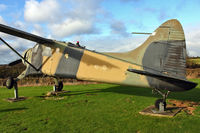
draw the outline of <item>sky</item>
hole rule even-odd
[[[145,0],[0,0],[0,23],[10,26],[44,37],[56,40],[74,42],[79,41],[81,45],[87,46],[86,48],[102,52],[106,51],[111,52],[122,52],[134,49],[143,43],[148,37],[147,35],[132,35],[131,32],[152,32],[160,25],[164,22],[170,19],[178,19],[182,24],[185,34],[187,49],[190,56],[200,56],[200,0],[194,0],[191,1],[187,0]],[[34,42],[29,41],[0,33],[0,36],[21,53],[25,50],[34,46]],[[5,64],[20,58],[3,44],[0,41],[0,64]]]

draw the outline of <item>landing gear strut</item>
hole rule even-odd
[[[58,81],[58,79],[56,78],[54,78],[55,84],[53,87],[53,91],[58,92],[58,91],[62,91],[63,87],[63,82],[62,81]]]
[[[167,106],[166,102],[167,96],[168,96],[170,91],[168,91],[165,93],[163,93],[157,89],[153,89],[164,97],[161,99],[157,99],[155,102],[155,108],[156,108],[160,111],[158,112],[162,112],[166,111],[166,104]]]
[[[155,108],[154,106],[150,106],[139,112],[140,114],[145,115],[156,116],[171,117],[175,116],[178,112],[180,112],[182,108],[172,107],[170,107],[166,108],[166,99],[170,91],[165,90],[165,92],[162,91],[162,93],[160,90],[156,89],[152,90],[162,95],[163,98],[161,99],[156,100],[155,103]]]
[[[11,77],[9,77],[6,82],[6,86],[8,89],[12,89],[14,87],[15,88],[14,91],[14,96],[16,97],[13,97],[17,100],[19,98],[18,94],[18,90],[17,81],[15,80]]]

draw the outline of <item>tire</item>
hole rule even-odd
[[[52,86],[54,87],[54,91],[58,91],[56,92],[62,91],[63,87],[63,82],[59,81],[58,83],[58,87],[57,85]]]
[[[60,81],[58,86],[57,91],[62,91],[63,87],[63,82]]]
[[[8,77],[8,79],[6,81],[6,86],[8,89],[12,89],[14,85],[14,79],[12,77]]]
[[[163,99],[157,99],[155,102],[155,108],[159,109],[159,104],[162,103],[164,104],[164,109],[166,109],[166,102],[163,103]]]

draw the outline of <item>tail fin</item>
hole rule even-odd
[[[164,73],[170,76],[177,77],[177,78],[186,79],[185,77],[186,69],[185,70],[186,62],[186,49],[185,38],[184,34],[183,29],[179,21],[175,19],[172,19],[167,21],[157,28],[143,44],[134,50],[130,51],[126,53],[110,53],[110,55],[126,60],[130,62],[136,63],[143,66],[144,71]]]
[[[132,57],[136,56],[137,60],[136,62],[140,64],[141,63],[144,69],[144,70],[149,71],[154,70],[167,74],[171,76],[175,76],[179,78],[185,78],[186,68],[185,70],[186,62],[186,48],[184,32],[182,27],[179,21],[174,19],[173,19],[164,23],[156,29],[153,33],[141,46],[134,50],[129,52],[129,54],[133,55]]]
[[[176,76],[174,77],[185,79],[186,67],[185,69],[186,63],[186,49],[185,38],[182,26],[181,25],[177,20],[173,19],[168,21],[164,23],[154,31],[153,35],[148,38],[140,48],[130,52],[133,54],[140,50],[140,54],[144,53],[141,61],[144,69],[152,68],[153,69],[166,74],[170,76]]]

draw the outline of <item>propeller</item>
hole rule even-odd
[[[22,59],[17,59],[19,60],[16,60],[12,62],[9,63],[8,66],[13,66],[18,64],[22,62]]]

